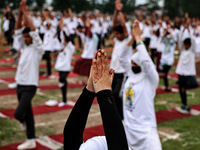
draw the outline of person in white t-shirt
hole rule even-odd
[[[44,51],[45,49],[45,54],[43,55],[43,59],[47,60],[46,61],[47,71],[47,76],[50,76],[52,72],[51,65],[51,52],[54,51],[55,42],[56,28],[49,22],[45,21],[44,23],[46,28],[45,29],[43,41]]]
[[[190,107],[188,107],[187,102],[187,97],[186,90],[192,88],[198,87],[198,84],[195,78],[196,73],[195,62],[195,55],[196,47],[195,49],[196,44],[194,39],[190,34],[186,34],[185,31],[189,29],[187,27],[182,30],[180,38],[179,43],[180,52],[181,51],[178,63],[176,70],[176,73],[180,76],[178,77],[179,91],[180,95],[182,104],[181,109],[180,107],[179,112],[184,113],[190,113]],[[192,82],[192,86],[191,84]]]
[[[157,45],[158,39],[157,35],[158,25],[156,24],[156,20],[152,19],[151,30],[150,28],[151,32],[150,47],[149,45],[151,52],[151,57],[153,62],[155,62],[155,58],[157,54]]]
[[[32,110],[31,101],[34,96],[35,95],[38,84],[39,74],[39,66],[44,50],[43,52],[43,47],[42,42],[37,31],[34,26],[31,18],[29,18],[29,14],[27,8],[27,6],[25,0],[22,0],[20,3],[19,13],[15,31],[13,47],[16,49],[21,49],[21,54],[16,74],[15,79],[17,83],[17,95],[19,103],[17,107],[14,115],[17,120],[19,120],[23,126],[24,130],[26,125],[26,133],[28,140],[18,146],[17,149],[21,150],[24,149],[31,149],[36,147],[35,136],[35,134],[34,119]],[[21,25],[22,19],[23,17],[25,22],[26,27],[24,28],[23,29]]]
[[[196,73],[199,78],[200,76],[200,28],[198,27],[197,27],[194,32],[195,41],[196,45]]]
[[[124,121],[124,125],[129,147],[133,150],[162,150],[161,145],[157,130],[156,118],[155,114],[154,105],[154,100],[156,93],[156,89],[158,86],[159,81],[159,77],[154,64],[149,55],[142,41],[141,36],[142,32],[139,27],[139,22],[135,20],[132,33],[137,43],[137,52],[132,55],[130,60],[127,56],[127,48],[121,54],[120,61],[123,66],[128,74],[128,78],[125,83],[123,91],[123,101]]]
[[[168,74],[171,68],[174,63],[174,53],[176,46],[176,42],[174,37],[171,31],[171,25],[169,24],[167,24],[167,28],[164,32],[162,36],[161,44],[162,42],[164,45],[160,61],[160,65],[159,67],[163,74],[163,76],[165,87],[165,91],[171,91],[171,89],[169,87],[168,78]]]
[[[144,43],[148,51],[149,47],[151,35],[150,30],[150,21],[148,15],[145,20],[143,30],[143,34],[142,35],[144,39]]]
[[[75,45],[74,41],[75,37],[76,36],[75,31],[78,25],[78,23],[77,19],[74,15],[71,9],[69,8],[68,7],[68,12],[69,16],[70,16],[67,24],[66,25],[69,31],[71,40],[73,41],[71,42]]]
[[[114,70],[108,68],[108,64],[106,55],[103,51],[99,51],[96,56],[96,57],[93,61],[90,73],[90,76],[88,80],[87,85],[83,90],[78,100],[72,110],[69,116],[65,125],[63,135],[64,133],[64,150],[129,150],[126,137],[122,122],[118,113],[112,96],[111,87],[112,82],[114,74]],[[97,96],[97,100],[100,108],[103,125],[105,136],[96,136],[87,140],[84,144],[83,139],[83,134],[87,120],[89,112],[95,96]]]
[[[79,74],[80,75],[86,76],[89,77],[90,68],[92,63],[92,59],[94,58],[98,43],[98,38],[96,34],[91,31],[91,27],[90,20],[88,17],[85,22],[85,38],[84,49],[79,60],[77,60],[74,68],[74,72]]]
[[[60,107],[65,106],[67,102],[67,94],[66,96],[67,90],[67,77],[71,69],[71,65],[72,57],[75,51],[75,47],[70,40],[70,37],[67,36],[65,32],[64,33],[62,26],[61,29],[62,35],[61,33],[58,35],[62,36],[59,38],[64,38],[64,48],[63,50],[59,52],[55,65],[55,69],[59,71],[59,86],[61,90],[62,96],[62,102],[57,105]]]
[[[120,1],[116,0],[115,7],[114,15],[113,20],[113,25],[114,41],[115,42],[112,54],[111,60],[110,67],[114,69],[115,71],[114,77],[112,85],[112,90],[117,108],[120,115],[121,119],[123,119],[123,111],[122,100],[121,89],[123,85],[123,81],[125,80],[125,74],[126,74],[125,70],[122,66],[119,61],[119,53],[124,50],[124,46],[125,47],[127,42],[130,40],[130,36],[128,36],[128,32],[127,32],[125,24],[125,20],[122,11],[121,13],[121,8],[122,10],[123,6]],[[129,46],[129,54],[130,58],[132,54],[132,48],[133,47]],[[119,16],[120,22],[120,24],[117,23],[117,16]]]

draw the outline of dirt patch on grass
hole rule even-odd
[[[168,136],[173,136],[178,134],[178,132],[175,132],[173,128],[165,127],[158,127],[159,136],[162,138],[168,138]]]

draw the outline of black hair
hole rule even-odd
[[[23,34],[28,33],[32,30],[28,27],[26,27],[22,32]]]
[[[189,38],[187,38],[183,41],[184,45],[186,44],[190,44],[191,46],[191,39]]]
[[[77,29],[81,28],[82,29],[84,27],[79,24],[77,27]]]
[[[113,27],[113,31],[116,31],[122,34],[123,33],[124,33],[123,27],[121,25],[117,25]]]

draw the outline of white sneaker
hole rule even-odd
[[[62,107],[66,105],[66,103],[64,102],[60,102],[58,105],[58,107]]]
[[[17,148],[18,150],[31,149],[36,148],[36,144],[35,140],[28,140],[18,146]]]
[[[15,82],[16,83],[12,83],[8,84],[8,88],[13,89],[15,89],[17,87],[17,83]]]
[[[50,106],[56,106],[58,102],[57,100],[49,100],[45,102],[45,105]]]

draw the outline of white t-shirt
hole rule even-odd
[[[180,41],[179,40],[180,30],[179,31],[176,27],[174,30],[172,28],[171,32],[176,42]]]
[[[160,35],[157,40],[157,52],[161,52],[162,53],[164,49],[165,46],[163,42],[162,41],[163,34],[164,30],[165,29],[160,27],[159,32],[160,30]]]
[[[193,38],[190,39],[192,39],[191,42],[192,43],[190,48],[187,50],[186,51],[183,44],[182,35],[179,43],[179,45],[181,52],[178,63],[176,70],[176,73],[180,75],[188,76],[192,75],[196,75],[195,60],[195,55],[196,47],[195,49],[196,44]]]
[[[44,52],[42,42],[37,31],[33,31],[29,33],[33,40],[33,42],[31,45],[27,46],[24,41],[23,34],[22,36],[23,27],[22,29],[16,30],[15,31],[13,47],[16,49],[21,49],[21,54],[18,66],[17,71],[15,78],[17,84],[24,85],[33,85],[37,86],[38,84],[39,69],[40,61]]]
[[[143,32],[142,36],[145,38],[150,38],[151,37],[150,32],[150,26],[148,25],[144,25]]]
[[[152,49],[156,49],[157,47],[157,41],[158,39],[156,35],[152,33],[154,32],[152,31],[156,31],[158,28],[158,26],[156,25],[152,26],[151,27],[151,36],[150,40],[151,38],[150,43],[150,48]]]
[[[101,34],[102,33],[102,29],[104,28],[100,27],[100,25],[98,21],[99,20],[91,19],[90,22],[92,25],[92,32],[94,33]]]
[[[92,137],[94,138],[89,139],[84,143],[80,146],[79,150],[108,150],[108,148],[105,136],[95,136],[97,137]],[[130,147],[129,150],[131,150]]]
[[[40,27],[41,19],[42,18],[38,17],[33,16],[32,18],[34,26],[37,28],[39,28]]]
[[[172,66],[174,62],[174,53],[176,46],[175,40],[173,37],[171,40],[170,46],[168,51],[165,50],[167,45],[166,44],[164,40],[165,39],[162,39],[164,43],[164,48],[162,52],[161,59],[160,61],[162,65],[167,65]]]
[[[94,137],[90,139],[89,139],[84,143],[80,146],[79,150],[108,150],[107,144],[105,136],[97,136],[99,137]]]
[[[9,30],[9,23],[10,23],[8,19],[4,19],[3,26],[3,31],[5,32]]]
[[[196,36],[195,38],[196,48],[196,53],[199,54],[200,54],[200,36]]]
[[[128,34],[131,34],[131,24],[128,20],[125,24],[126,28],[128,32]]]
[[[82,54],[81,57],[85,59],[93,59],[95,55],[96,50],[97,52],[98,38],[97,36],[94,32],[92,38],[86,37],[86,41],[84,45],[84,49]]]
[[[70,71],[71,69],[71,63],[72,57],[75,51],[75,47],[70,41],[65,47],[63,51],[59,53],[55,64],[55,69],[59,71]]]
[[[76,19],[75,16],[72,20],[70,17],[68,24],[66,24],[70,34],[75,34],[75,30],[73,29],[76,29],[78,25],[77,17]]]
[[[110,67],[111,68],[115,70],[115,73],[125,73],[125,70],[120,63],[119,58],[120,52],[124,51],[124,48],[126,48],[126,45],[129,40],[130,40],[131,36],[130,36],[126,38],[122,41],[120,41],[115,38],[114,37],[115,44],[113,49],[112,56],[111,60]],[[128,49],[128,53],[131,55],[129,55],[131,58],[132,52],[132,47],[129,47]]]
[[[54,27],[49,28],[51,29],[45,31],[43,42],[44,46],[43,44],[44,48],[44,50],[47,51],[48,50],[49,51],[53,51],[55,46],[55,39],[56,29],[55,31]]]

